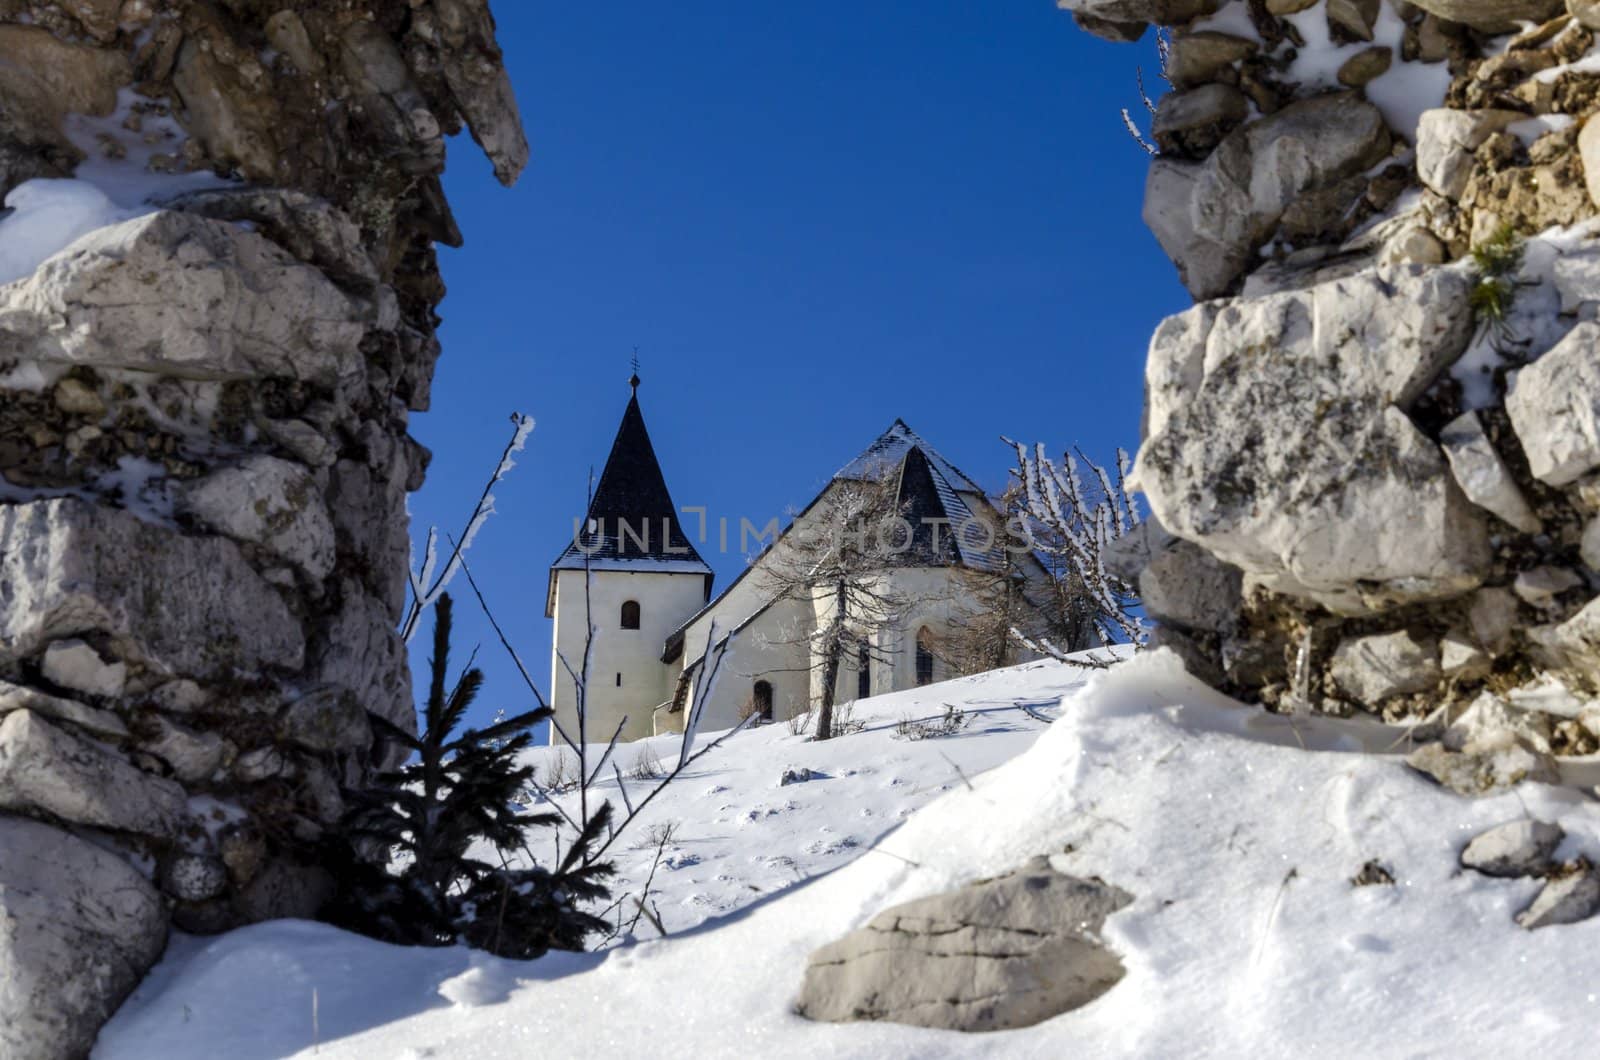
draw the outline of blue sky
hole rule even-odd
[[[1189,302],[1139,216],[1147,159],[1120,126],[1119,107],[1136,104],[1135,67],[1154,67],[1150,44],[1112,45],[1084,34],[1048,0],[755,4],[733,0],[583,3],[498,0],[499,33],[532,146],[532,164],[514,189],[501,189],[471,143],[452,143],[446,185],[467,244],[440,254],[448,291],[432,411],[413,419],[413,433],[435,453],[426,487],[411,500],[416,538],[432,523],[454,532],[466,518],[519,410],[539,421],[518,468],[497,491],[498,511],[470,555],[474,570],[542,688],[549,683],[549,623],[542,617],[547,569],[582,512],[588,469],[603,463],[628,395],[629,356],[640,347],[643,409],[676,502],[762,523],[808,501],[829,476],[899,416],[979,482],[998,489],[1010,464],[1000,434],[1103,454],[1137,443],[1144,347],[1155,322]],[[523,709],[528,700],[460,581],[457,659],[478,642],[489,681],[481,706]],[[744,559],[705,550],[724,586]]]

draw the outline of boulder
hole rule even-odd
[[[183,490],[183,507],[192,515],[230,537],[266,547],[298,567],[317,582],[331,574],[335,560],[335,530],[322,495],[310,473],[300,466],[271,456],[253,455],[234,465],[221,468]]]
[[[1193,88],[1214,80],[1222,70],[1248,57],[1260,49],[1256,41],[1216,31],[1203,30],[1179,35],[1172,41],[1165,73],[1168,80],[1178,89]]]
[[[21,354],[46,363],[133,369],[192,379],[222,380],[279,377],[329,385],[358,383],[366,366],[360,349],[364,311],[317,269],[298,261],[260,234],[190,213],[167,210],[97,229],[48,259],[27,278],[0,288],[0,358]]]
[[[1412,752],[1406,760],[1409,766],[1431,777],[1447,789],[1468,797],[1476,797],[1501,792],[1526,780],[1548,783],[1559,783],[1559,776],[1554,762],[1547,756],[1513,739],[1499,743],[1476,745],[1457,751],[1449,750],[1439,743],[1429,743]]]
[[[0,815],[0,970],[0,1054],[10,1060],[64,1060],[87,1056],[101,1027],[164,951],[168,928],[164,903],[154,887],[125,860],[77,837],[33,821]]]
[[[1330,665],[1331,675],[1343,691],[1366,706],[1373,706],[1391,696],[1429,690],[1437,684],[1441,676],[1439,643],[1435,640],[1416,636],[1411,631],[1403,631],[1343,640],[1335,650]]]
[[[1528,116],[1512,110],[1461,110],[1449,108],[1437,108],[1423,111],[1418,122],[1416,149],[1417,173],[1424,185],[1449,199],[1459,199],[1465,191],[1475,166],[1474,152],[1491,136]]]
[[[176,778],[186,784],[199,783],[211,779],[223,765],[229,753],[229,742],[217,733],[194,730],[157,715],[153,721],[154,735],[141,742],[141,748],[168,764]]]
[[[119,51],[65,41],[40,26],[0,24],[0,98],[7,103],[0,115],[0,133],[32,146],[51,146],[75,155],[81,154],[66,135],[65,120],[71,114],[104,117],[116,108],[119,88],[132,80],[132,68],[126,55]]]
[[[862,928],[816,951],[809,960],[796,1009],[802,1016],[821,1021],[881,1020],[942,1029],[986,1031],[1026,1027],[1091,1002],[1112,987],[1124,974],[1120,961],[1094,938],[1106,917],[1130,902],[1132,897],[1110,885],[1057,873],[1040,857],[1015,873],[884,910]]]
[[[1560,300],[1560,313],[1567,315],[1585,314],[1588,319],[1593,319],[1594,313],[1590,309],[1600,298],[1600,253],[1576,251],[1560,254],[1551,267],[1552,281]],[[1595,162],[1600,167],[1600,157]]]
[[[1490,556],[1484,519],[1461,493],[1440,450],[1401,411],[1461,354],[1473,330],[1468,278],[1462,271],[1408,266],[1371,270],[1305,290],[1191,309],[1188,323],[1151,348],[1151,434],[1142,446],[1132,480],[1165,528],[1245,572],[1247,580],[1349,614],[1373,613],[1410,601],[1452,596],[1472,590],[1487,574]]]
[[[1595,0],[1566,0],[1566,10],[1579,25],[1591,30],[1600,30],[1600,3]]]
[[[1580,556],[1585,566],[1592,572],[1600,572],[1600,516],[1589,518],[1586,524],[1580,542]]]
[[[1530,627],[1525,632],[1536,659],[1553,670],[1574,676],[1581,683],[1600,688],[1600,599],[1594,599],[1565,621],[1556,624]]]
[[[1143,217],[1197,300],[1225,294],[1254,260],[1255,251],[1268,240],[1285,211],[1301,196],[1363,173],[1387,155],[1392,138],[1378,108],[1353,94],[1343,93],[1301,100],[1230,133],[1202,164],[1158,158],[1149,170]]]
[[[360,228],[345,213],[325,200],[294,189],[262,187],[241,187],[190,193],[164,203],[167,208],[231,223],[247,222],[302,262],[313,264],[340,284],[365,293],[379,284],[379,273],[361,240]],[[281,13],[294,18],[292,10]]]
[[[1481,677],[1488,673],[1492,666],[1492,658],[1462,631],[1451,631],[1441,638],[1439,663],[1441,672],[1445,677],[1472,679]]]
[[[1510,646],[1513,632],[1518,624],[1518,600],[1510,590],[1502,587],[1482,588],[1474,593],[1469,604],[1468,618],[1475,641],[1492,654],[1501,654]]]
[[[279,720],[279,730],[283,737],[311,750],[328,752],[349,751],[368,747],[372,741],[372,734],[364,704],[346,690],[331,685],[312,690],[288,705]]]
[[[1152,123],[1152,137],[1163,154],[1201,159],[1215,148],[1227,134],[1245,121],[1249,114],[1249,102],[1242,92],[1232,86],[1212,83],[1187,91],[1176,91],[1163,96],[1158,103]]]
[[[1439,440],[1456,481],[1468,499],[1524,533],[1535,534],[1541,532],[1542,526],[1484,429],[1476,412],[1468,411],[1446,425],[1440,433]]]
[[[1490,876],[1503,877],[1521,877],[1541,874],[1550,867],[1552,855],[1565,836],[1559,825],[1528,819],[1502,824],[1476,836],[1463,850],[1460,856],[1462,866]]]
[[[1523,602],[1542,609],[1556,608],[1560,596],[1585,584],[1583,578],[1568,568],[1544,565],[1519,572],[1513,582],[1512,591]]]
[[[491,162],[497,179],[509,187],[528,164],[529,149],[521,121],[518,105],[495,38],[495,24],[487,0],[434,0],[432,28],[441,51],[440,62],[447,86],[472,135]],[[1153,0],[1158,5],[1176,12],[1212,10],[1217,0]],[[1108,0],[1112,3],[1139,3],[1151,0]],[[1086,5],[1097,0],[1082,0]]]
[[[1151,616],[1163,622],[1174,623],[1189,629],[1218,632],[1233,627],[1242,598],[1242,572],[1219,561],[1194,543],[1172,538],[1164,547],[1156,551],[1138,579],[1142,604]]]
[[[1413,0],[1418,7],[1450,22],[1463,23],[1482,31],[1501,33],[1514,29],[1521,23],[1541,24],[1551,19],[1563,10],[1565,0]]]
[[[55,721],[66,722],[84,729],[100,737],[115,739],[126,738],[129,734],[127,725],[117,714],[71,700],[50,695],[31,688],[0,681],[0,717],[18,710],[29,710]]]
[[[241,670],[275,666],[298,670],[304,660],[304,639],[299,625],[277,592],[252,570],[233,543],[221,539],[192,537],[141,520],[130,512],[98,507],[73,498],[0,505],[0,663],[29,657],[54,639],[93,632],[106,634],[123,657],[158,670],[194,676],[230,676]]]
[[[1536,361],[1517,372],[1506,398],[1506,408],[1534,476],[1551,485],[1564,486],[1600,467],[1600,323],[1581,322]]]
[[[1347,41],[1373,41],[1373,30],[1381,5],[1381,0],[1327,0],[1326,7],[1327,22],[1336,39]]]
[[[193,902],[205,901],[217,897],[226,889],[229,879],[228,870],[219,858],[209,855],[183,853],[170,858],[163,867],[160,875],[161,887],[165,892],[182,901]]]
[[[1580,862],[1573,870],[1548,881],[1530,906],[1516,917],[1516,922],[1527,930],[1582,921],[1600,912],[1600,874],[1586,862]]]
[[[0,810],[48,814],[71,823],[162,838],[176,837],[187,817],[186,794],[179,785],[139,770],[115,752],[56,727],[29,710],[8,713],[0,724]]]
[[[1072,12],[1076,20],[1083,17],[1126,25],[1135,23],[1174,26],[1181,25],[1197,17],[1215,12],[1220,5],[1220,0],[1057,0],[1058,7]]]
[[[87,642],[77,639],[52,642],[46,650],[41,663],[41,672],[48,681],[69,690],[103,698],[114,698],[121,695],[126,685],[127,667],[122,661],[106,662]]]
[[[1340,84],[1350,88],[1361,88],[1381,76],[1389,70],[1393,61],[1393,50],[1388,47],[1379,46],[1365,49],[1344,62],[1337,71],[1336,78]]]

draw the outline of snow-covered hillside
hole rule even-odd
[[[1469,802],[1408,771],[1396,754],[1350,753],[1395,745],[1396,732],[1329,721],[1291,721],[1232,704],[1188,678],[1170,655],[1155,652],[1098,675],[1042,664],[863,703],[868,729],[823,746],[805,743],[778,726],[737,735],[665,801],[661,813],[683,820],[654,892],[671,938],[519,965],[454,950],[401,950],[304,923],[263,924],[216,940],[183,940],[102,1036],[101,1060],[227,1056],[234,1060],[289,1056],[495,1059],[531,1056],[812,1057],[1323,1055],[1570,1055],[1597,1016],[1600,921],[1526,932],[1511,921],[1538,889],[1534,881],[1489,879],[1458,868],[1459,848],[1483,828],[1530,814],[1559,823],[1569,835],[1558,855],[1600,857],[1600,814],[1587,795],[1528,784],[1511,794]],[[814,1025],[792,1014],[806,955],[890,905],[1008,870],[1041,853],[1072,874],[1100,876],[1135,895],[1133,904],[1107,921],[1104,938],[1126,963],[1127,977],[1098,1002],[1033,1028],[975,1037],[882,1024]],[[975,717],[964,735],[912,743],[891,738],[900,716],[941,714],[949,702]],[[1352,883],[1370,860],[1387,867],[1394,885]],[[794,765],[826,776],[780,789],[777,776]],[[654,854],[635,851],[623,868],[630,881]],[[804,886],[780,888],[839,864],[844,867]],[[902,809],[933,800],[895,829]],[[1058,717],[1043,734],[1032,712]]]

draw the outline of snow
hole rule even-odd
[[[0,220],[0,285],[27,277],[42,263],[81,237],[100,228],[128,219],[136,214],[115,205],[99,188],[87,182],[71,179],[33,179],[18,185],[5,198],[5,206],[15,211]]]
[[[683,909],[687,896],[702,892],[739,910],[652,941],[521,964],[456,950],[403,950],[298,921],[261,925],[212,940],[183,939],[102,1036],[95,1058],[448,1057],[475,1060],[548,1056],[836,1057],[1119,1056],[1574,1055],[1576,1036],[1597,1019],[1600,920],[1525,933],[1511,919],[1536,893],[1535,881],[1490,879],[1458,868],[1458,850],[1482,829],[1530,815],[1559,823],[1569,834],[1557,856],[1600,856],[1600,814],[1587,794],[1538,784],[1474,801],[1451,795],[1403,766],[1404,735],[1381,725],[1274,716],[1232,703],[1187,676],[1169,652],[1150,652],[1096,675],[1044,663],[861,703],[868,730],[821,745],[792,741],[782,726],[737,734],[671,796],[695,864],[661,874],[660,907],[682,926],[712,912]],[[1126,978],[1095,1003],[1032,1028],[973,1037],[885,1024],[810,1024],[791,1011],[807,954],[892,905],[1012,868],[1039,853],[1067,871],[1104,878],[1136,896],[1102,933],[1127,966]],[[987,716],[963,735],[914,743],[895,742],[881,727],[900,711],[930,714],[944,702]],[[792,877],[843,867],[787,890],[758,859],[780,849],[797,861]],[[827,777],[777,790],[776,762],[819,768]],[[1059,697],[1058,719],[1035,740],[1020,716]],[[856,847],[830,855],[807,853],[804,836],[857,837]],[[884,793],[891,776],[923,807],[890,832],[901,805]],[[1350,879],[1375,858],[1394,875],[1395,885],[1354,886]],[[979,776],[977,763],[1010,750],[1016,758]],[[770,889],[737,897],[741,875]],[[716,890],[712,870],[735,877]]]

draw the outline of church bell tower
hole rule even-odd
[[[585,518],[573,526],[570,543],[550,567],[546,615],[554,620],[551,699],[557,721],[573,741],[578,739],[577,709],[581,695],[585,708],[584,740],[604,744],[621,723],[623,741],[653,735],[653,712],[673,695],[673,668],[661,661],[666,638],[707,603],[714,574],[684,533],[643,420],[638,395],[640,380],[636,372],[629,381],[632,392],[605,467],[592,494]]]

